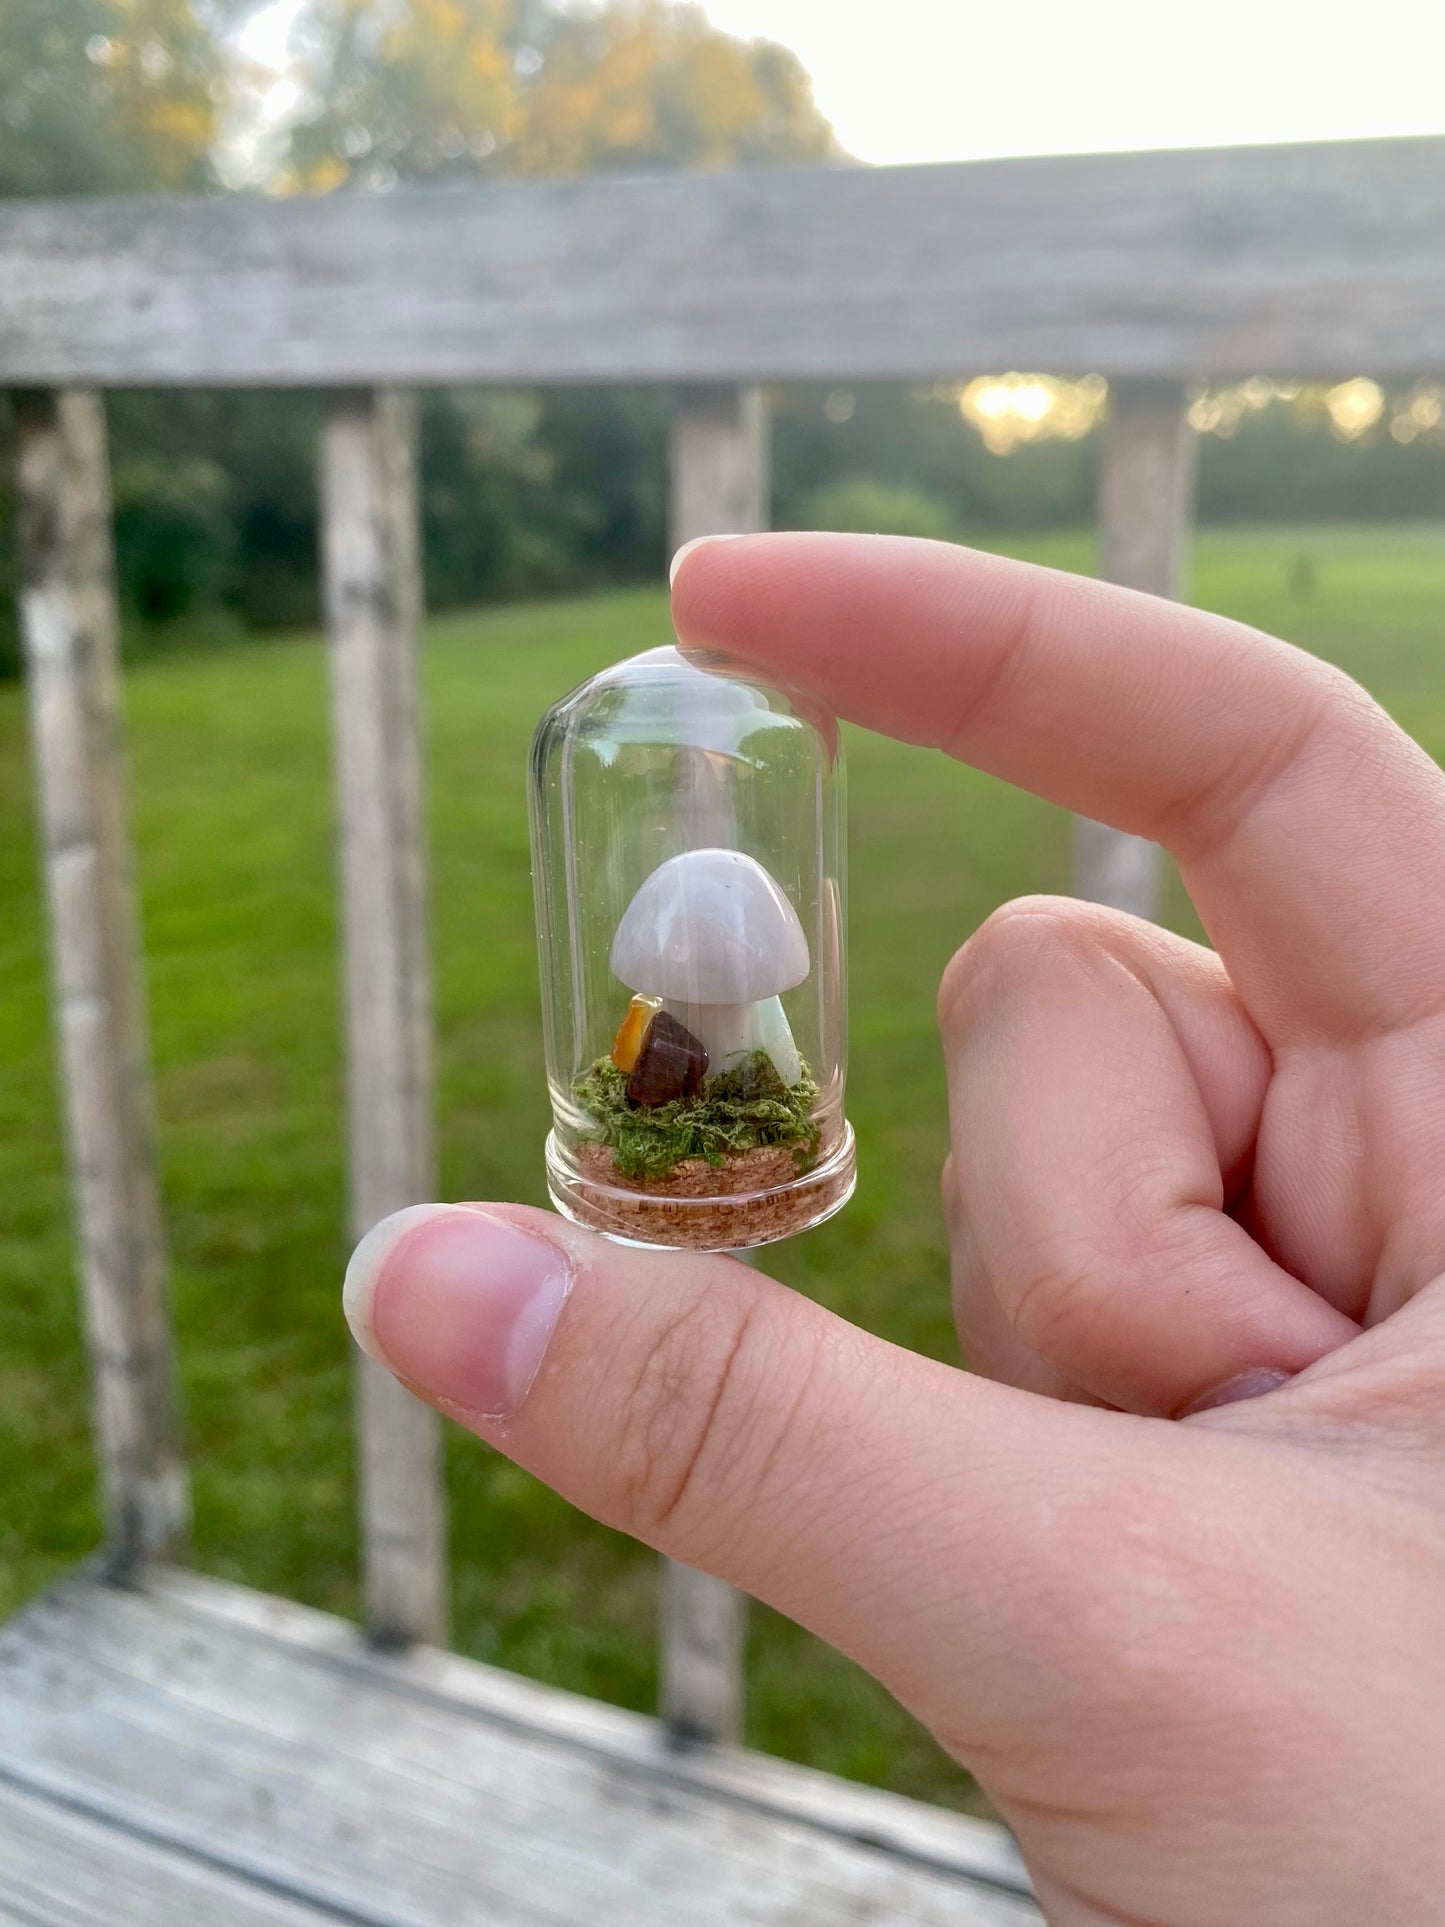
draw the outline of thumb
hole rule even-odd
[[[382,1221],[357,1248],[347,1272],[344,1307],[358,1344],[417,1393],[598,1518],[760,1597],[858,1659],[954,1746],[991,1711],[1010,1724],[1047,1693],[1046,1648],[1063,1643],[1059,1662],[1077,1665],[1077,1592],[1079,1532],[1066,1529],[1071,1500],[1118,1488],[1111,1426],[1176,1428],[1042,1399],[978,1379],[880,1341],[729,1257],[617,1246],[545,1212],[515,1206],[419,1205]]]

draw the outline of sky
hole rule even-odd
[[[817,99],[849,153],[876,163],[1445,132],[1445,4],[1437,0],[1124,0],[706,0],[714,24],[741,37],[765,35],[791,46],[813,76]]]
[[[988,157],[1445,132],[1445,0],[1180,0],[704,0],[714,24],[743,38],[769,37],[792,47],[813,76],[817,100],[849,154],[872,163],[926,162]],[[245,36],[248,50],[279,67],[294,0],[277,0],[254,19]]]

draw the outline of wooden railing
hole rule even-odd
[[[30,203],[0,207],[0,385],[19,388],[21,620],[29,673],[61,1065],[109,1554],[119,1571],[184,1542],[188,1513],[166,1295],[149,1066],[125,812],[103,388],[124,384],[309,385],[332,391],[322,450],[323,573],[331,660],[344,927],[351,1233],[435,1191],[434,1080],[425,851],[415,661],[421,602],[413,385],[660,380],[680,385],[671,450],[671,539],[765,526],[768,494],[767,381],[931,377],[1014,367],[1104,373],[1113,390],[1098,487],[1101,573],[1164,596],[1178,594],[1189,526],[1193,448],[1184,410],[1190,381],[1247,375],[1420,377],[1445,364],[1445,140],[940,167],[509,185],[468,193],[278,202],[245,199]],[[443,1640],[446,1633],[445,1517],[435,1417],[374,1366],[357,1358],[366,1616],[381,1641]],[[665,1588],[664,1707],[679,1737],[730,1737],[740,1727],[743,1613],[727,1587],[674,1567]],[[1081,823],[1076,876],[1079,893],[1151,914],[1158,854],[1141,841]]]

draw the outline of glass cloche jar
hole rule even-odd
[[[540,723],[531,752],[530,803],[547,1068],[554,1119],[545,1154],[550,1195],[565,1216],[619,1238],[654,1245],[731,1250],[772,1242],[820,1223],[844,1205],[854,1185],[854,1137],[843,1112],[846,1049],[843,759],[837,726],[769,688],[690,663],[671,647],[654,649],[604,671],[555,705]]]

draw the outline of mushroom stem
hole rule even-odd
[[[791,1087],[800,1082],[803,1073],[800,1057],[779,997],[775,996],[755,1002],[727,1004],[705,1004],[665,998],[663,1007],[700,1041],[708,1053],[708,1077],[730,1070],[757,1050],[765,1051],[785,1086]]]

